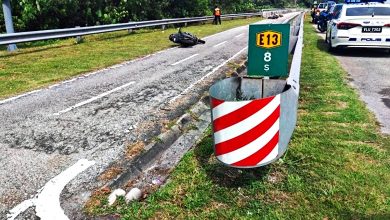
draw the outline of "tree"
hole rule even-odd
[[[231,13],[249,12],[268,7],[282,7],[293,3],[293,0],[12,0],[11,3],[13,14],[15,28],[17,32],[39,30],[63,28],[69,28],[77,26],[91,26],[101,24],[124,23],[122,22],[149,20],[168,18],[172,18],[189,17],[211,15],[214,5],[220,6],[224,14]],[[4,20],[2,10],[0,10],[0,32],[5,32]],[[311,0],[301,0],[297,2],[306,4]]]

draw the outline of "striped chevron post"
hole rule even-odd
[[[281,94],[275,96],[259,99],[247,101],[223,101],[212,97],[211,100],[213,127],[214,135],[215,155],[219,161],[230,166],[240,168],[248,168],[262,166],[271,162],[278,157],[279,147],[279,128],[280,110]]]
[[[237,168],[253,168],[263,166],[273,162],[277,160],[284,155],[288,148],[288,144],[293,134],[297,120],[298,101],[299,93],[299,83],[301,64],[303,40],[303,16],[301,16],[298,39],[295,48],[289,74],[287,79],[268,79],[260,76],[254,77],[246,76],[226,78],[215,83],[209,88],[212,125],[213,125],[214,153],[217,159],[226,165]]]

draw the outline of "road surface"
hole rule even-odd
[[[184,113],[187,107],[196,102],[208,85],[201,85],[204,79],[216,73],[218,69],[234,57],[246,53],[248,33],[248,26],[242,26],[208,37],[205,45],[198,45],[191,48],[174,48],[96,72],[20,96],[0,101],[0,164],[0,218],[5,218],[7,211],[26,200],[38,203],[40,197],[29,200],[42,187],[47,191],[46,187],[54,182],[49,179],[69,179],[61,176],[63,171],[75,164],[81,159],[89,166],[68,184],[61,195],[65,197],[90,190],[99,185],[96,179],[110,163],[123,157],[127,146],[139,140],[148,140],[160,133],[164,121],[174,119]],[[76,201],[68,207],[80,208],[89,194],[82,194],[80,201]],[[71,209],[64,212],[70,217],[75,210]],[[284,16],[281,20],[288,19],[292,14]],[[65,181],[59,185],[66,185]]]

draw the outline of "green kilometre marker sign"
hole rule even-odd
[[[248,66],[248,76],[253,76],[285,77],[288,76],[288,54],[289,42],[290,24],[254,24],[249,26]]]

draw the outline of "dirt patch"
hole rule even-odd
[[[334,122],[330,122],[332,126],[339,126],[345,128],[350,128],[351,127],[351,123],[346,123]]]
[[[216,201],[212,201],[211,203],[207,205],[207,208],[206,206],[204,212],[211,212],[215,210],[220,210],[225,209],[230,207],[224,203],[221,203]]]
[[[329,116],[333,116],[339,114],[338,112],[322,112],[323,115]]]
[[[137,141],[137,142],[133,144],[128,146],[126,152],[126,159],[131,159],[135,157],[135,156],[140,154],[145,147],[145,143],[141,141]]]
[[[111,193],[111,189],[108,187],[106,186],[94,191],[91,196],[90,198],[86,203],[84,207],[85,211],[88,213],[93,213],[96,208],[102,206],[102,201]]]
[[[344,95],[344,94],[336,92],[332,92],[328,94],[331,96],[338,97],[343,97]]]
[[[285,177],[285,173],[284,175],[283,173],[279,171],[275,171],[269,174],[267,179],[269,183],[275,184],[279,183],[283,181]]]
[[[102,181],[106,181],[111,180],[119,175],[123,170],[123,168],[119,167],[111,167],[109,168],[102,173],[98,178],[98,179]]]
[[[17,204],[18,202],[23,200],[22,196],[19,192],[18,194],[18,190],[10,190],[8,194],[0,196],[0,203],[9,206],[13,206]]]
[[[303,115],[301,116],[307,115],[310,113],[306,110],[302,109],[298,109],[298,115]]]
[[[272,191],[268,192],[266,197],[265,200],[268,203],[276,203],[280,204],[284,203],[289,200],[290,200],[290,196],[285,192],[274,190],[276,191]]]
[[[336,108],[340,110],[346,109],[348,107],[348,103],[346,102],[340,101],[336,103]]]

